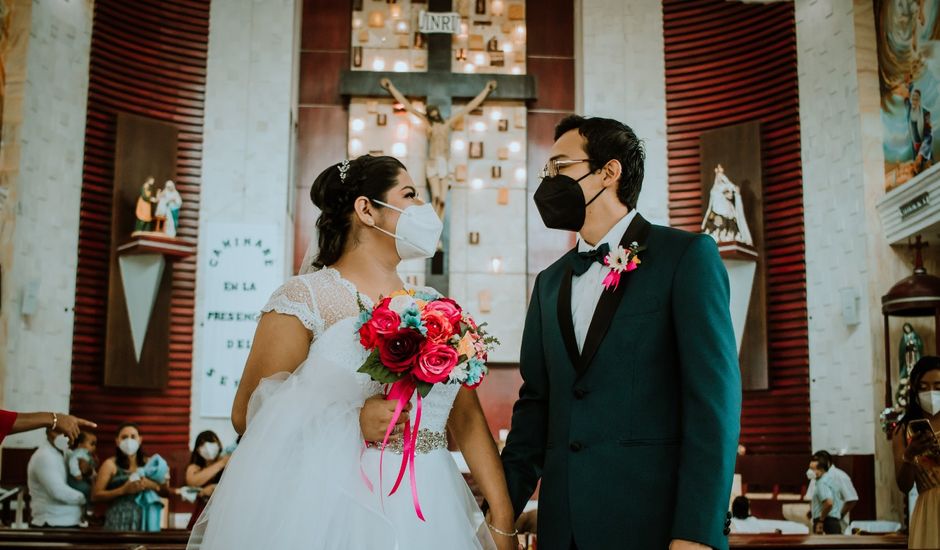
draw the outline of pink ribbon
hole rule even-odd
[[[406,469],[411,471],[409,476],[414,507],[418,518],[425,521],[418,499],[415,470],[415,458],[417,438],[421,419],[422,399],[418,393],[414,426],[409,422],[405,423],[403,435],[403,453],[401,465],[395,484],[388,496],[393,495],[398,489],[404,477]],[[386,400],[397,400],[396,408],[388,426],[380,449],[379,470],[379,494],[383,495],[384,452],[395,426],[405,407],[416,390],[416,381],[409,375],[391,386],[386,396]],[[364,447],[360,457],[360,472],[368,488],[372,491],[373,487],[361,466],[361,459],[365,449]]]

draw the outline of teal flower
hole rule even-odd
[[[425,327],[420,313],[416,307],[410,307],[405,310],[401,317],[402,321],[402,328],[413,328],[423,335],[427,335],[427,328]]]
[[[370,321],[372,317],[371,311],[360,311],[355,327],[355,332],[358,332],[361,328],[364,325]]]
[[[472,386],[479,384],[483,377],[488,371],[488,370],[484,362],[475,357],[469,360],[468,365],[468,373],[466,383],[467,385]]]

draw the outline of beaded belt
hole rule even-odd
[[[445,432],[436,432],[426,429],[419,429],[416,445],[416,453],[425,454],[438,449],[447,449],[447,437]],[[384,449],[397,454],[403,454],[403,439],[399,438],[389,442]],[[367,447],[380,449],[382,446],[381,442],[370,442],[366,443]]]

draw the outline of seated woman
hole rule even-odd
[[[231,455],[220,456],[222,445],[220,439],[214,431],[203,431],[197,436],[189,464],[187,468],[185,482],[187,487],[197,487],[201,488],[196,500],[196,506],[188,525],[186,529],[192,529],[222,476],[223,471]]]
[[[169,482],[168,469],[164,460],[157,455],[148,457],[141,446],[143,439],[136,424],[124,423],[119,428],[115,443],[117,448],[114,457],[105,460],[99,470],[92,492],[92,502],[109,502],[105,520],[105,528],[112,530],[137,531],[144,530],[150,531],[159,530],[159,514],[163,504],[157,504],[160,496],[166,497],[169,493]],[[154,512],[156,512],[157,527],[154,529]]]

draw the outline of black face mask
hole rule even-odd
[[[534,196],[534,201],[545,226],[549,228],[572,231],[579,231],[584,224],[586,213],[586,207],[596,200],[606,188],[602,188],[588,203],[583,203],[583,193],[579,182],[594,172],[590,172],[577,180],[565,175],[559,175],[543,178]]]

